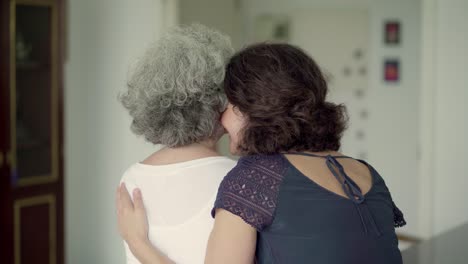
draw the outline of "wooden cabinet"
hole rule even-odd
[[[1,29],[0,84],[0,240],[1,249],[0,263],[10,264],[49,264],[64,263],[63,214],[63,140],[62,104],[63,78],[63,0],[2,0],[0,8]]]

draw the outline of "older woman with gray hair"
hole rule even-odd
[[[134,197],[140,197],[144,194],[150,240],[165,256],[179,263],[203,263],[205,248],[214,222],[209,214],[216,197],[217,189],[225,174],[235,166],[235,162],[219,154],[216,150],[216,143],[224,132],[220,118],[227,105],[227,100],[222,87],[226,63],[233,53],[229,38],[221,33],[201,25],[193,25],[175,28],[167,33],[154,45],[149,48],[137,65],[128,83],[128,90],[119,98],[133,119],[131,127],[135,134],[144,136],[147,141],[165,146],[142,161],[132,165],[123,175],[121,188],[126,187]],[[126,244],[127,263],[140,263],[137,259]],[[127,235],[121,230],[124,240]]]

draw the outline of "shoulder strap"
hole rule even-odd
[[[288,152],[284,154],[294,155],[305,156],[321,158],[327,159],[327,157],[332,156],[330,157],[337,158],[348,158],[352,159],[351,157],[347,156],[333,156],[329,155],[325,156],[309,153],[301,152]]]
[[[346,173],[342,165],[338,161],[335,157],[328,155],[326,158],[326,163],[328,167],[337,180],[342,184],[342,188],[348,197],[355,203],[359,204],[364,201],[364,196],[360,188]]]

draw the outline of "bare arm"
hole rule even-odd
[[[246,223],[239,217],[223,209],[218,209],[216,213],[215,223],[208,242],[205,261],[206,264],[219,263],[228,264],[232,263],[239,264],[252,264],[254,260],[256,241],[256,230],[251,226]],[[152,245],[148,238],[148,226],[147,219],[140,191],[136,188],[133,192],[133,203],[125,186],[121,185],[117,192],[117,197],[118,221],[120,234],[129,246],[131,251],[140,262],[144,264],[158,264],[175,263]]]
[[[228,211],[221,209],[217,209],[216,214],[215,223],[209,239],[205,261],[206,264],[218,263],[229,264],[250,264],[254,263],[255,251],[256,247],[257,231],[251,226],[243,221],[240,217],[235,215]]]

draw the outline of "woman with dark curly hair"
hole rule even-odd
[[[243,156],[238,163],[225,177],[220,185],[212,214],[216,218],[207,249],[205,263],[292,263],[363,264],[367,263],[392,264],[402,263],[395,228],[406,224],[402,213],[395,205],[383,179],[373,167],[364,161],[346,156],[339,152],[341,137],[346,127],[347,118],[344,106],[325,101],[328,91],[327,84],[317,64],[299,48],[285,44],[257,44],[246,48],[235,55],[227,65],[224,88],[230,104],[222,117],[222,123],[230,136],[230,152]],[[133,205],[128,199],[125,192],[121,190],[119,205],[128,214],[119,216],[125,222],[120,228],[126,231],[142,263],[160,263],[157,252],[145,239],[144,212],[141,200],[135,200]]]

